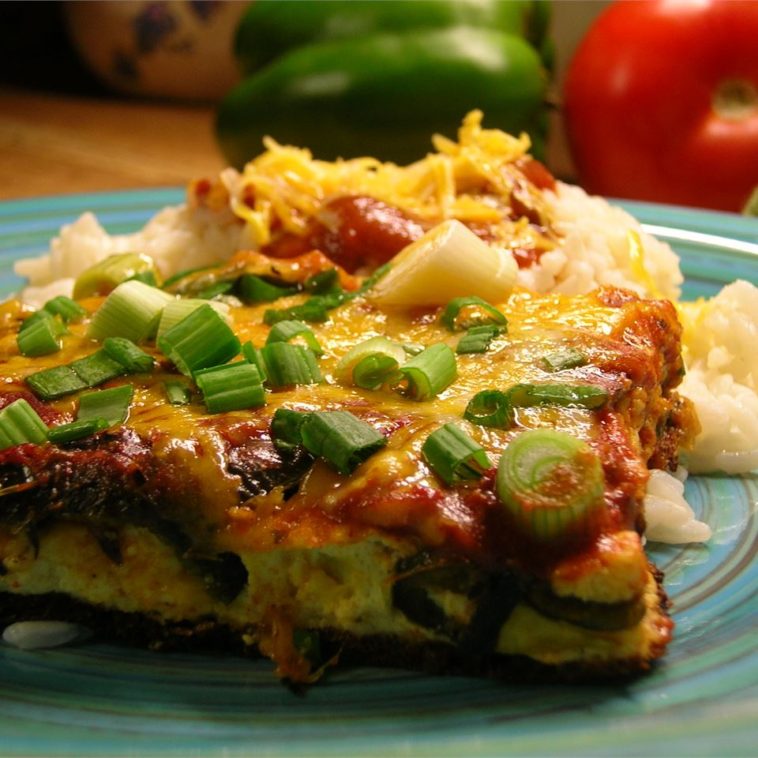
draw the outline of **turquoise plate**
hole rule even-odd
[[[33,653],[0,646],[0,754],[40,756],[189,755],[208,756],[321,756],[646,755],[754,755],[758,741],[758,652],[756,642],[758,567],[755,557],[758,534],[758,476],[696,477],[687,482],[687,496],[699,515],[713,527],[714,536],[707,546],[655,547],[652,557],[666,573],[666,586],[675,606],[676,636],[664,661],[646,676],[624,686],[513,686],[465,678],[433,677],[393,670],[361,669],[334,675],[302,695],[295,695],[274,680],[270,664],[206,656],[164,655],[96,644]],[[685,296],[709,295],[738,276],[758,283],[758,221],[729,215],[636,203],[623,204],[680,252],[687,281]],[[113,234],[135,229],[161,206],[182,201],[180,190],[165,190],[55,197],[0,204],[0,292],[9,293],[21,283],[11,272],[14,259],[42,252],[59,227],[89,208]]]

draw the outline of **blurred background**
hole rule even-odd
[[[54,193],[182,184],[190,178],[211,173],[227,164],[214,134],[214,105],[241,78],[232,51],[234,30],[249,3],[206,0],[162,2],[134,2],[0,2],[0,124],[0,198],[14,198]],[[590,22],[606,3],[580,1],[554,3],[551,30],[556,42],[556,76],[559,81],[575,45]],[[568,178],[573,174],[560,123],[551,130],[547,159],[554,171]]]
[[[359,10],[361,2],[226,2],[222,0],[134,0],[130,2],[0,2],[0,199],[62,193],[177,185],[253,157],[263,134],[275,131],[278,140],[315,148],[316,157],[333,158],[334,144],[353,150],[340,108],[364,115],[359,129],[380,158],[408,162],[430,147],[432,116],[442,120],[449,137],[469,107],[481,107],[487,126],[530,131],[536,153],[560,179],[584,182],[567,137],[564,101],[567,72],[581,41],[611,2],[581,0],[546,2],[463,0],[456,2],[386,3],[377,17]],[[730,96],[752,120],[742,136],[742,150],[754,148],[752,159],[738,159],[743,174],[754,172],[750,186],[758,185],[758,59],[752,45],[739,75],[729,77]],[[427,109],[394,133],[396,114],[384,104],[397,97],[396,110]],[[735,198],[691,202],[685,197],[682,203],[740,211]],[[755,0],[732,0],[736,4],[756,18]],[[667,200],[630,187],[628,198]],[[379,82],[369,55],[376,49],[384,79]],[[439,92],[435,90],[433,70],[441,71]],[[649,57],[665,57],[665,50],[651,48]],[[714,2],[690,2],[689,6],[711,6]]]

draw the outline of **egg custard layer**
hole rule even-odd
[[[188,404],[172,405],[166,399],[166,383],[180,376],[169,360],[150,342],[140,346],[157,360],[155,370],[111,379],[100,388],[129,383],[135,387],[127,420],[83,439],[60,443],[22,444],[0,451],[0,621],[45,617],[81,619],[123,641],[165,648],[177,641],[224,639],[273,659],[280,677],[307,683],[338,662],[376,663],[481,673],[600,677],[643,670],[664,651],[672,630],[660,584],[642,549],[643,501],[649,467],[675,467],[678,450],[692,439],[698,425],[688,404],[674,391],[682,375],[678,323],[671,303],[641,299],[623,290],[602,289],[585,296],[538,295],[517,291],[499,308],[509,322],[484,353],[456,355],[457,377],[431,399],[413,399],[401,383],[360,390],[337,367],[351,346],[380,335],[414,351],[441,342],[455,350],[461,336],[440,322],[441,308],[383,309],[360,296],[330,311],[326,322],[308,324],[320,345],[321,382],[266,390],[263,407],[210,414],[193,384]],[[600,504],[587,519],[580,517],[565,534],[543,526],[530,533],[505,505],[496,481],[499,457],[518,436],[535,429],[558,430],[586,444],[603,467]],[[90,317],[70,326],[59,352],[34,358],[20,356],[15,339],[26,312],[13,300],[0,307],[1,407],[25,397],[49,427],[73,420],[77,412],[77,393],[46,402],[36,397],[25,380],[34,373],[93,353],[99,345],[86,335]],[[270,425],[278,408],[301,412],[346,411],[381,434],[385,443],[350,473],[339,473],[329,459],[296,445],[274,445]],[[507,390],[515,385],[589,387],[604,391],[602,405],[542,402],[515,407],[507,425],[485,426],[463,419],[471,397],[484,390]],[[454,423],[486,452],[489,464],[476,476],[447,484],[421,449],[431,433],[449,423]],[[271,329],[262,321],[267,305],[231,307],[228,318],[240,341],[263,346]],[[545,357],[568,353],[584,356],[574,367],[556,367]],[[304,294],[280,298],[277,309],[303,303]],[[102,302],[93,298],[81,302],[91,315]]]

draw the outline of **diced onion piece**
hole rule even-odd
[[[458,220],[447,220],[401,251],[390,263],[390,271],[365,295],[377,304],[389,306],[429,306],[444,305],[455,297],[476,295],[492,303],[503,303],[510,295],[517,273],[517,265],[510,252],[487,245]]]
[[[138,343],[154,336],[162,311],[166,305],[174,300],[173,296],[139,281],[131,280],[121,284],[113,290],[93,316],[88,331],[88,336],[101,341],[107,337],[124,337]]]
[[[159,339],[170,329],[191,313],[204,305],[209,305],[221,316],[228,322],[230,309],[229,306],[221,302],[210,302],[206,299],[194,298],[182,298],[169,301],[163,309],[158,326],[156,338]]]
[[[406,352],[404,348],[385,337],[378,336],[364,341],[354,346],[341,358],[336,367],[337,376],[343,381],[367,389],[377,389],[406,361]]]
[[[0,411],[0,449],[4,449],[25,443],[41,444],[47,440],[48,428],[27,400],[20,398],[7,406]]]
[[[564,432],[548,429],[535,429],[522,432],[510,442],[501,456],[496,479],[496,488],[499,499],[521,531],[537,541],[550,542],[574,535],[587,533],[594,525],[594,517],[602,511],[604,504],[604,474],[600,460],[586,443]]]
[[[94,295],[105,295],[111,292],[120,284],[134,278],[135,276],[149,272],[155,275],[156,272],[154,262],[149,256],[132,252],[127,252],[108,256],[84,271],[78,276],[74,284],[73,292],[74,298],[78,299]]]
[[[484,449],[454,423],[448,423],[431,433],[422,446],[422,454],[434,472],[449,486],[461,481],[477,479],[490,467],[491,463]]]

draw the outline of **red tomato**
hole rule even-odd
[[[567,72],[564,93],[565,115],[569,142],[581,183],[590,193],[734,211],[739,211],[758,182],[758,0],[626,0],[610,5],[593,24],[579,46]]]

